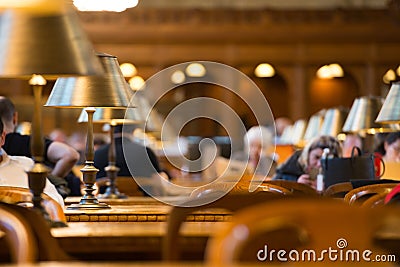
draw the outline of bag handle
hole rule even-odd
[[[355,155],[356,150],[357,152],[357,156],[361,156],[362,154],[362,153],[361,149],[357,146],[353,146],[351,153],[351,155],[352,159]]]
[[[385,172],[385,164],[382,158],[383,157],[376,157],[379,161],[380,166],[382,166],[382,168],[380,168],[381,173],[377,176],[377,178],[381,178]]]

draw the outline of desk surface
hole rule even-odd
[[[130,222],[125,223],[105,222],[78,222],[67,224],[70,226],[63,228],[55,228],[51,230],[52,235],[57,239],[62,249],[75,258],[83,260],[110,260],[114,259],[137,260],[161,260],[163,239],[166,233],[166,222],[144,222],[140,223]],[[183,255],[188,259],[193,260],[202,260],[208,237],[214,233],[218,228],[223,226],[224,222],[188,222],[183,224],[180,232],[182,237],[179,244]]]

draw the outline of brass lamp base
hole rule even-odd
[[[115,166],[114,162],[110,162],[110,165],[105,168],[106,171],[110,180],[110,183],[106,189],[105,193],[97,196],[100,199],[125,199],[128,197],[124,194],[119,192],[115,181],[119,170],[120,169],[116,166]]]
[[[42,204],[42,199],[41,195],[44,189],[46,182],[46,178],[48,174],[49,170],[42,162],[36,162],[31,170],[27,171],[29,187],[32,193],[33,197],[32,196],[33,208],[34,210],[43,216],[46,221],[51,228],[66,227],[68,225],[60,221],[53,221],[48,213],[45,209]]]
[[[96,179],[96,174],[98,171],[93,165],[93,161],[86,161],[86,165],[84,167],[81,171],[83,174],[83,179],[85,186],[85,195],[83,196],[78,204],[73,204],[67,207],[68,210],[87,209],[110,209],[111,207],[105,203],[99,203],[98,199],[94,196],[93,191],[95,190],[93,187],[95,183]]]

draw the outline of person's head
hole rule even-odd
[[[63,130],[57,128],[50,132],[49,137],[51,140],[66,143],[67,141],[67,136]]]
[[[276,134],[277,136],[281,136],[283,133],[286,127],[287,127],[293,124],[293,123],[289,118],[285,117],[280,117],[275,120]]]
[[[305,171],[307,171],[313,168],[319,168],[321,163],[320,162],[324,148],[328,148],[331,156],[332,155],[335,157],[342,157],[342,148],[340,142],[335,138],[331,136],[324,135],[315,138],[309,141],[303,150],[299,158],[299,162]]]
[[[16,125],[17,127],[18,121],[18,114],[12,101],[6,97],[2,96],[0,96],[0,117],[3,121],[4,129],[7,133],[14,132]]]
[[[348,134],[343,142],[343,157],[351,157],[353,147],[358,147],[361,149],[362,149],[363,143],[362,144],[362,139],[359,135],[355,134]]]
[[[251,158],[259,158],[261,154],[267,155],[273,143],[273,135],[271,131],[271,130],[266,127],[262,126],[254,126],[248,130],[244,137],[244,140],[245,148]]]
[[[384,142],[384,151],[385,149],[384,160],[387,162],[400,162],[400,132],[394,132],[389,134],[386,138]]]

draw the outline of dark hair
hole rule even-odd
[[[2,134],[4,130],[4,125],[2,120],[0,118],[0,134]]]
[[[386,153],[386,149],[385,151],[384,144],[386,143],[390,145],[395,142],[399,139],[400,139],[400,131],[396,132],[393,132],[387,135],[386,136],[383,141],[379,144],[375,150],[375,152],[377,152],[381,154],[381,155],[385,155]]]
[[[15,114],[15,107],[11,100],[6,97],[2,96],[0,96],[0,118],[5,121],[2,122],[9,122],[13,120],[14,112]]]
[[[385,142],[389,144],[389,145],[395,142],[399,139],[400,139],[400,130],[399,132],[395,132],[391,133],[385,138]]]

